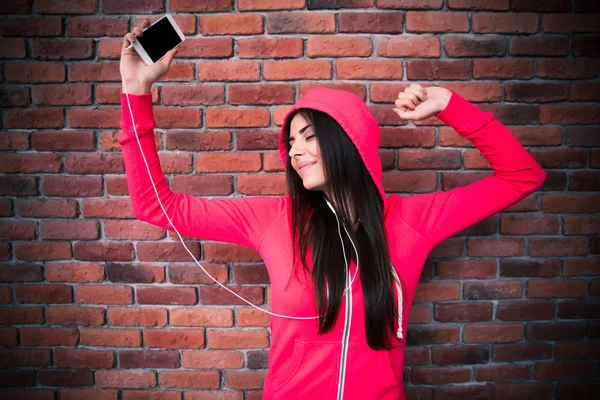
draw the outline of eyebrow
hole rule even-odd
[[[309,124],[307,125],[301,129],[299,131],[300,134],[303,134],[306,129],[314,125],[311,124]],[[294,138],[290,136],[290,140]]]

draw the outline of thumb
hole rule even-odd
[[[168,69],[175,55],[177,54],[178,50],[179,49],[173,49],[168,52],[167,52],[163,58],[160,62]]]
[[[397,108],[393,108],[393,110],[401,119],[408,120],[416,118],[413,111],[406,111],[406,108],[404,107],[400,109]]]

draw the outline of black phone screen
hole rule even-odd
[[[142,32],[144,35],[136,38],[143,47],[153,62],[157,62],[159,60],[170,50],[176,46],[182,41],[177,33],[167,18],[166,16]]]

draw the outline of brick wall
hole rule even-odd
[[[599,33],[600,2],[579,0],[236,0],[15,0],[0,2],[0,127],[0,397],[10,399],[260,399],[270,341],[269,316],[248,307],[210,281],[182,248],[175,234],[136,220],[132,213],[119,145],[119,54],[123,35],[146,18],[172,13],[187,37],[167,76],[154,86],[156,138],[165,172],[174,190],[200,196],[284,195],[285,181],[276,146],[279,126],[286,111],[310,86],[323,85],[347,89],[363,97],[382,126],[381,156],[387,193],[432,192],[469,184],[492,173],[481,153],[437,119],[402,124],[391,110],[396,95],[411,83],[440,84],[456,91],[506,124],[549,174],[543,187],[522,202],[450,238],[435,248],[426,264],[410,322],[405,379],[409,399],[474,398],[516,399],[589,398],[600,389],[598,362],[600,358],[600,226]],[[187,237],[187,246],[213,275],[256,304],[270,305],[269,278],[257,252],[225,243],[205,243]]]

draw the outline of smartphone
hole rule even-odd
[[[183,33],[170,14],[166,14],[143,30],[143,36],[138,36],[132,46],[137,52],[145,63],[147,65],[153,64],[163,58],[166,53],[182,44],[185,40]]]

